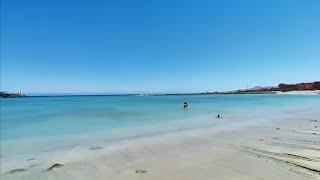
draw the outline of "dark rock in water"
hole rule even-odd
[[[148,170],[138,169],[134,171],[136,172],[134,173],[146,173],[147,171]]]
[[[46,170],[49,171],[50,171],[56,168],[59,168],[63,166],[64,165],[60,164],[57,163],[53,165]]]
[[[280,130],[280,128],[276,128],[276,130]]]
[[[262,138],[260,139],[259,140],[259,141],[263,141],[265,139]]]
[[[27,170],[23,168],[16,168],[18,169],[13,169],[5,173],[6,174],[13,174],[23,172]]]
[[[14,93],[4,92],[0,92],[0,98],[16,98],[25,97],[25,95],[20,92],[18,93]]]
[[[28,158],[30,159],[26,159],[26,161],[31,161],[36,159],[34,158]]]
[[[315,123],[319,121],[317,120],[311,120],[311,122]]]
[[[320,126],[315,126],[315,128],[318,128]]]
[[[92,150],[96,150],[103,149],[103,147],[92,147],[88,149]]]

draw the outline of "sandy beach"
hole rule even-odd
[[[1,172],[1,179],[7,180],[20,179],[59,179],[63,180],[74,179],[89,179],[93,180],[112,179],[126,180],[131,179],[208,179],[282,179],[320,179],[320,127],[319,116],[318,117],[289,117],[280,121],[276,119],[269,121],[243,122],[219,127],[203,128],[192,130],[184,130],[174,133],[158,135],[152,137],[131,139],[104,146],[96,146],[85,148],[81,147],[66,151],[39,156],[17,161],[12,160],[8,163],[2,163]]]
[[[304,91],[289,91],[287,92],[277,91],[276,94],[285,94],[300,95],[320,95],[320,90],[306,90]]]
[[[0,44],[0,180],[320,180],[320,15],[320,0],[286,0],[278,1],[240,0],[179,1],[86,0],[49,1],[29,0],[2,0],[0,4],[1,13]]]

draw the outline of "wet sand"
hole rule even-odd
[[[241,123],[224,126],[182,131],[145,138],[137,138],[103,146],[94,146],[86,148],[75,148],[71,150],[49,155],[45,157],[30,157],[24,161],[2,164],[1,179],[61,179],[66,180],[75,179],[79,180],[84,179],[96,180],[109,179],[115,180],[156,179],[162,180],[167,179],[220,179],[268,179],[279,180],[288,179],[292,180],[305,179],[320,179],[320,119],[296,117],[280,121],[257,123]]]

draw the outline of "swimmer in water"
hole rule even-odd
[[[220,119],[220,115],[218,114],[216,118],[219,119]]]

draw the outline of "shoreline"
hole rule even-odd
[[[276,93],[279,94],[285,94],[300,95],[320,95],[320,90],[312,90],[314,91],[308,90],[304,90],[306,91],[294,91],[282,92],[280,91]]]
[[[251,122],[243,122],[221,127],[204,128],[160,135],[126,140],[105,146],[93,146],[88,149],[78,148],[54,154],[50,154],[45,157],[36,157],[27,159],[23,162],[13,162],[2,169],[1,179],[53,179],[57,178],[64,179],[146,179],[255,179],[260,178],[271,179],[320,179],[320,141],[319,114],[316,114],[316,120],[313,116],[307,117],[301,116],[278,120]],[[251,167],[256,167],[253,172]],[[250,166],[246,166],[249,162]]]

